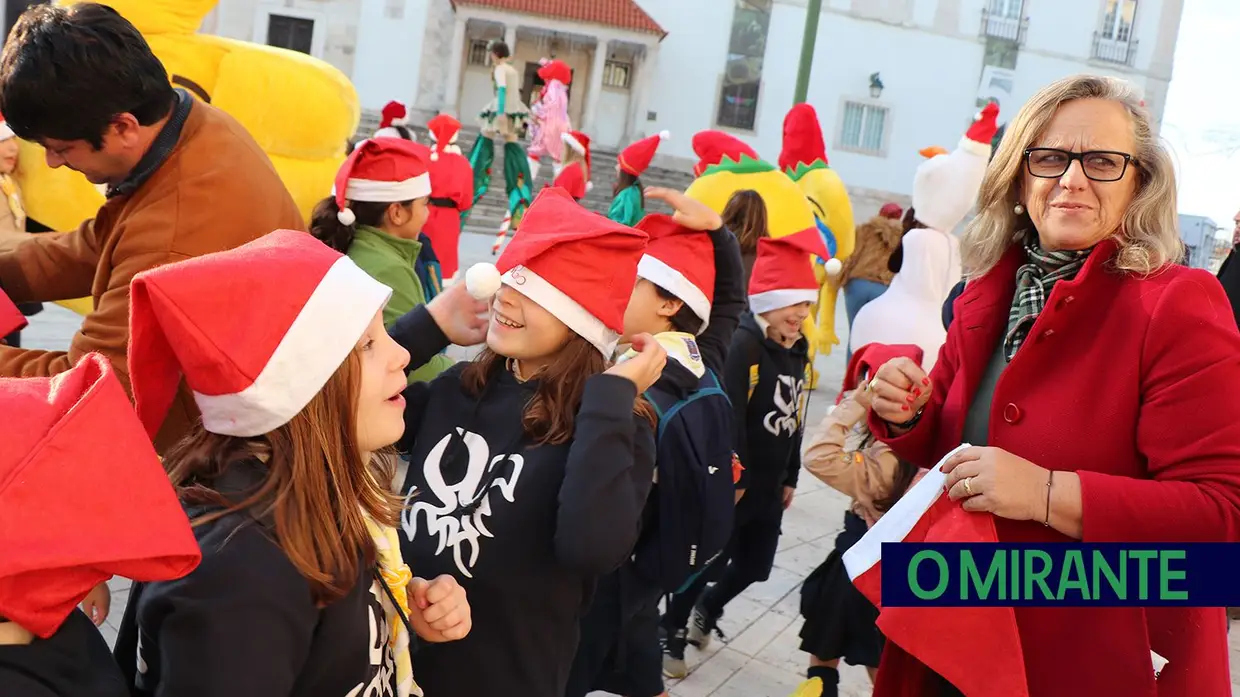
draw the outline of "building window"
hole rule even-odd
[[[845,149],[868,154],[878,155],[885,151],[885,136],[889,110],[885,107],[849,101],[845,101],[839,147]]]
[[[483,39],[473,39],[470,43],[468,58],[468,65],[473,66],[487,66],[489,58],[489,51],[490,41]]]
[[[755,130],[758,100],[771,11],[772,0],[733,0],[734,10],[729,48],[717,111],[716,121],[719,126],[749,131]]]
[[[308,54],[312,53],[315,23],[313,19],[309,19],[275,14],[270,14],[268,20],[266,45],[283,48]]]
[[[982,12],[981,35],[989,40],[996,39],[1010,42],[1018,45],[1023,43],[1027,21],[1022,17],[1023,0],[991,0]]]
[[[632,69],[632,64],[627,62],[611,61],[606,61],[605,64],[603,78],[603,83],[605,87],[625,89],[629,88]]]
[[[1137,0],[1108,0],[1106,14],[1104,18],[1101,34],[1102,38],[1120,42],[1126,42],[1131,40],[1132,28],[1137,4]]]

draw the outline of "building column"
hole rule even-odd
[[[598,105],[600,99],[605,65],[609,51],[610,41],[600,37],[597,42],[588,83],[585,108],[583,113],[581,130],[588,132],[594,129]]]
[[[504,43],[508,46],[511,55],[515,58],[516,51],[517,33],[518,26],[514,25],[509,25],[505,27],[505,34]]]
[[[459,118],[459,106],[463,68],[468,53],[467,38],[467,19],[458,14],[455,19],[452,41],[448,59],[448,71],[444,98],[445,102],[444,111]]]
[[[655,43],[645,47],[644,54],[635,63],[630,95],[630,119],[626,134],[626,140],[631,143],[645,127],[651,83],[657,66],[659,45]]]

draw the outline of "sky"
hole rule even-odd
[[[1240,208],[1240,89],[1236,88],[1240,74],[1240,53],[1232,47],[1240,27],[1240,3],[1235,0],[1187,0],[1184,4],[1171,81],[1163,118],[1162,136],[1170,147],[1178,169],[1179,213],[1208,216],[1226,229],[1218,235],[1230,236],[1233,217]]]

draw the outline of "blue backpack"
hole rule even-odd
[[[656,442],[656,483],[652,492],[653,510],[647,533],[642,535],[634,551],[633,561],[637,572],[669,593],[684,590],[722,553],[732,533],[735,505],[732,459],[732,405],[715,374],[708,370],[692,393],[682,399],[655,386],[644,394],[659,415]]]

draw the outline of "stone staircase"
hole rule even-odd
[[[503,174],[503,146],[497,141],[492,169],[492,178],[489,190],[477,203],[471,211],[464,227],[465,233],[496,234],[508,209]],[[593,188],[580,203],[587,208],[605,215],[613,198],[612,191],[616,177],[617,151],[595,148],[591,151]],[[690,172],[650,167],[641,178],[643,186],[661,186],[683,191],[690,185],[694,178]],[[545,158],[536,176],[533,188],[535,194],[554,178],[550,158]],[[480,134],[476,127],[463,126],[458,142],[466,156]],[[365,114],[359,129],[359,138],[373,133],[379,122],[374,115]],[[671,212],[665,205],[657,201],[648,201],[647,212]],[[419,142],[430,144],[430,139],[424,127],[415,126],[410,129],[417,133]]]

